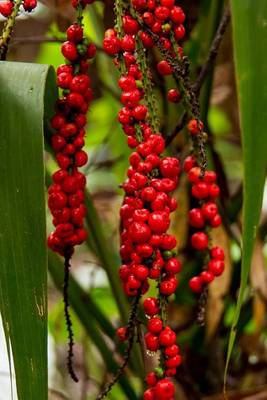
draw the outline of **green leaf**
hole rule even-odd
[[[7,343],[11,345],[15,368],[18,400],[27,400],[31,399],[46,400],[48,395],[47,370],[47,270],[46,233],[45,225],[46,221],[44,188],[43,137],[44,103],[47,78],[52,83],[54,76],[48,66],[19,63],[1,62],[0,67],[0,156],[1,160],[0,173],[1,188],[0,205],[1,232],[0,239],[0,306]]]
[[[266,169],[267,141],[266,131],[267,121],[266,107],[267,101],[267,81],[266,77],[267,65],[266,47],[267,43],[267,0],[233,0],[232,5],[233,33],[236,68],[236,76],[238,91],[243,149],[244,173],[244,191],[242,257],[241,282],[239,294],[229,340],[225,374],[225,379],[236,335],[236,329],[247,284],[256,233],[261,210]]]

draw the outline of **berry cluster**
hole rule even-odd
[[[62,91],[62,95],[56,103],[56,113],[50,122],[54,132],[51,139],[51,144],[56,154],[56,159],[60,169],[53,174],[53,183],[49,189],[48,205],[53,216],[53,223],[56,229],[48,238],[48,247],[62,255],[71,254],[75,245],[81,244],[87,238],[87,233],[83,226],[83,222],[86,212],[84,201],[84,191],[86,183],[86,178],[78,169],[87,163],[87,153],[83,150],[85,133],[86,115],[92,96],[92,91],[90,87],[90,79],[88,75],[89,59],[94,57],[96,50],[94,44],[89,44],[88,39],[84,37],[81,21],[79,20],[67,29],[67,41],[62,44],[62,53],[66,59],[66,64],[59,66],[57,70],[57,85]]]
[[[1,2],[0,3],[0,14],[7,18],[10,16],[14,7],[14,1],[10,0],[5,1]],[[26,12],[30,12],[37,7],[37,0],[23,0],[22,5],[24,11]]]
[[[139,34],[145,48],[150,48],[156,45],[162,49],[169,52],[172,58],[183,58],[183,48],[179,45],[185,34],[185,29],[183,24],[186,17],[183,9],[175,4],[175,0],[132,0],[132,5],[143,24],[143,29]],[[173,69],[169,61],[164,59],[157,63],[157,69],[160,74],[164,76],[170,75],[173,73]],[[180,92],[176,89],[170,89],[168,92],[167,99],[171,102],[177,103],[180,99]]]
[[[189,283],[191,290],[197,293],[201,293],[206,286],[213,281],[215,277],[220,276],[224,270],[224,252],[222,248],[218,247],[212,247],[209,234],[210,229],[218,227],[221,223],[221,217],[218,211],[216,200],[220,193],[219,186],[216,184],[217,176],[215,172],[211,170],[201,171],[195,156],[189,156],[185,159],[183,167],[185,172],[187,173],[188,179],[191,184],[191,194],[198,206],[191,209],[189,213],[189,223],[192,228],[197,231],[192,234],[191,239],[191,244],[194,249],[200,252],[204,252],[205,257],[205,262],[207,262],[207,267],[199,275],[192,278]],[[188,122],[188,130],[193,140],[203,131],[203,122],[193,119]]]
[[[170,195],[177,187],[180,170],[179,160],[173,157],[164,157],[165,141],[161,134],[152,130],[150,119],[149,110],[144,100],[144,75],[149,71],[141,71],[137,58],[137,43],[141,40],[143,49],[149,47],[146,42],[147,35],[140,27],[138,21],[126,12],[122,17],[122,28],[121,32],[111,28],[107,31],[102,45],[108,54],[115,56],[115,63],[122,73],[118,83],[122,91],[121,100],[123,107],[119,112],[118,118],[127,137],[128,145],[133,151],[129,158],[130,166],[127,173],[128,179],[122,186],[125,196],[120,212],[121,222],[121,242],[120,253],[123,264],[118,271],[126,294],[131,297],[135,297],[148,291],[149,285],[148,279],[157,280],[159,293],[158,298],[147,298],[144,302],[145,313],[148,318],[147,329],[145,340],[148,352],[153,353],[160,350],[162,355],[161,370],[148,374],[147,379],[148,388],[144,394],[144,400],[171,400],[174,396],[174,386],[169,377],[174,376],[176,372],[176,368],[182,361],[176,341],[176,334],[164,321],[164,307],[167,297],[175,293],[178,283],[176,275],[181,270],[181,264],[175,257],[176,238],[167,232],[170,225],[170,213],[176,209],[178,202]],[[116,332],[121,340],[127,340],[129,334],[127,327],[122,327]]]

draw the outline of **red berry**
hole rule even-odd
[[[189,282],[189,286],[192,291],[196,293],[200,293],[202,290],[202,281],[200,277],[196,276],[196,277],[191,278]]]
[[[75,24],[70,25],[66,32],[68,40],[76,43],[81,41],[83,38],[83,29],[79,24],[75,23]]]
[[[165,232],[168,228],[170,224],[170,220],[168,215],[166,212],[160,211],[155,211],[150,214],[148,221],[149,226],[154,233],[161,234]]]
[[[75,61],[78,57],[78,53],[75,44],[69,41],[67,41],[63,43],[61,49],[63,56],[70,61]]]
[[[139,26],[138,22],[129,15],[127,15],[123,17],[123,29],[126,34],[128,34],[135,35],[138,31],[139,30]]]
[[[168,368],[176,368],[180,365],[182,361],[182,357],[180,355],[176,355],[176,356],[171,357],[167,360],[165,362],[165,366]]]
[[[105,37],[103,41],[103,47],[106,53],[110,55],[116,55],[120,50],[121,46],[120,41],[117,37],[113,36],[109,36],[111,37]]]
[[[155,400],[154,391],[153,389],[149,389],[144,392],[143,400]]]
[[[8,17],[9,17],[12,12],[13,8],[14,5],[12,1],[2,1],[4,2],[0,2],[0,12],[3,16],[7,18]]]
[[[128,337],[127,332],[127,328],[125,327],[121,327],[117,329],[116,332],[117,337],[118,335],[119,340],[123,342],[124,341],[126,341]]]
[[[163,323],[161,319],[157,317],[152,317],[148,322],[148,326],[147,324],[148,331],[152,333],[157,335],[158,334],[162,331],[163,325]]]
[[[176,6],[172,8],[170,17],[173,22],[178,25],[181,24],[183,24],[185,20],[185,15],[181,7]]]
[[[168,347],[176,343],[176,335],[174,331],[169,327],[165,327],[161,332],[159,336],[159,344],[164,347]]]
[[[195,165],[196,164],[196,160],[194,156],[189,156],[184,160],[183,167],[183,168],[185,172],[189,172]]]
[[[158,72],[162,75],[169,75],[171,74],[173,70],[171,66],[166,60],[164,60],[160,61],[157,65],[157,68]]]
[[[145,314],[151,316],[157,315],[160,310],[158,305],[158,301],[157,299],[152,297],[149,297],[144,300],[144,306]]]
[[[189,222],[192,227],[197,228],[203,228],[205,224],[205,223],[201,209],[195,208],[191,210],[190,209],[189,216]]]
[[[172,345],[165,348],[164,353],[167,357],[172,357],[176,356],[179,352],[179,347],[175,344]]]
[[[87,153],[85,151],[81,150],[77,152],[76,151],[75,158],[75,164],[77,167],[81,167],[85,165],[87,163],[88,159]]]
[[[212,258],[215,258],[220,260],[224,260],[225,256],[224,255],[224,251],[221,247],[217,246],[216,246],[212,248],[211,247],[210,254]]]
[[[220,276],[223,272],[225,267],[224,262],[225,261],[213,259],[208,263],[208,268],[210,272],[214,274],[216,276]]]
[[[180,101],[180,96],[181,98],[179,91],[176,89],[170,89],[168,92],[167,97],[170,102],[177,103]]]
[[[205,250],[208,246],[208,236],[203,232],[197,232],[193,234],[191,238],[191,243],[194,249],[195,248],[197,250]]]
[[[193,119],[191,120],[190,120],[187,126],[190,133],[194,136],[199,134],[203,129],[203,122],[199,120]]]
[[[216,216],[218,209],[217,205],[213,202],[207,202],[207,203],[203,205],[201,209],[202,209],[202,213],[205,219],[210,220],[214,218]]]
[[[147,224],[140,222],[135,222],[131,224],[129,231],[129,233],[133,242],[138,243],[144,243],[148,241],[151,235],[151,232]]]
[[[161,282],[160,285],[160,289],[159,287],[160,293],[164,296],[169,296],[175,293],[178,283],[177,279],[174,276],[173,278],[167,279]]]
[[[191,191],[193,196],[198,199],[204,199],[208,197],[209,195],[209,186],[204,182],[199,182],[195,184],[194,184]]]
[[[222,220],[220,215],[218,214],[216,214],[210,221],[210,225],[214,228],[219,227],[217,226],[221,225]]]
[[[146,377],[146,381],[147,385],[152,387],[156,385],[157,381],[158,381],[157,376],[155,373],[156,372],[152,372],[148,373]]]
[[[182,24],[180,25],[174,29],[174,35],[177,42],[181,40],[185,35],[185,29],[183,25]]]
[[[166,272],[168,272],[170,274],[174,275],[180,272],[181,268],[181,262],[178,260],[174,258],[170,258],[166,263],[165,268]]]
[[[155,389],[156,400],[172,400],[173,397],[175,392],[175,388],[174,385],[169,379],[165,378],[166,379],[162,379],[156,384]]]
[[[23,2],[23,6],[24,10],[30,12],[35,8],[36,8],[37,4],[37,0],[24,0]]]
[[[201,281],[205,284],[211,283],[214,279],[214,274],[210,271],[203,271],[200,275]]]
[[[82,74],[78,74],[80,75],[76,75],[72,80],[70,86],[71,91],[83,94],[87,91],[88,88],[90,83],[90,79],[88,75]]]
[[[147,349],[154,352],[158,350],[159,348],[159,341],[157,336],[149,332],[145,334],[145,340]]]

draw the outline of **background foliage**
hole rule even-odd
[[[227,258],[225,274],[210,286],[205,327],[200,327],[195,322],[198,305],[194,296],[189,292],[187,282],[197,268],[197,260],[193,258],[188,246],[187,213],[190,201],[187,184],[183,179],[177,193],[179,209],[175,216],[172,228],[178,238],[179,251],[183,259],[183,270],[177,292],[169,307],[170,323],[177,333],[184,355],[184,361],[176,380],[179,400],[221,399],[227,349],[230,362],[226,380],[231,399],[256,398],[256,393],[267,397],[266,301],[267,297],[266,274],[266,201],[261,215],[258,233],[255,228],[259,219],[266,169],[267,140],[265,136],[267,80],[266,34],[267,6],[265,0],[235,0],[232,5],[232,25],[228,27],[214,68],[210,71],[201,91],[202,118],[207,122],[209,138],[208,145],[209,163],[216,168],[222,190],[221,210],[224,218],[223,228],[216,229],[213,241],[225,247]],[[43,298],[46,282],[46,256],[44,242],[44,212],[42,156],[43,118],[45,127],[46,153],[46,184],[55,166],[48,144],[49,133],[47,121],[53,102],[54,87],[52,74],[47,81],[48,68],[38,64],[50,64],[55,67],[63,61],[60,51],[60,42],[64,37],[63,33],[73,17],[69,3],[62,0],[55,5],[43,3],[32,17],[18,19],[8,58],[12,61],[31,61],[34,65],[0,64],[1,137],[0,142],[1,165],[0,176],[4,195],[0,197],[1,228],[0,247],[1,262],[0,277],[0,305],[7,341],[11,341],[16,373],[19,399],[46,399],[46,345],[45,310],[42,318],[32,318],[32,309],[36,309],[36,298]],[[76,340],[76,368],[81,379],[78,385],[72,384],[65,370],[66,340],[61,294],[63,270],[61,260],[53,254],[48,254],[49,279],[48,284],[49,337],[53,348],[50,364],[49,395],[51,399],[94,399],[98,391],[118,366],[123,349],[115,337],[115,330],[127,317],[128,304],[122,292],[117,275],[118,261],[118,212],[122,195],[119,185],[123,179],[128,161],[128,150],[124,136],[117,122],[117,112],[120,106],[116,72],[111,59],[102,52],[101,46],[104,30],[112,25],[112,1],[93,3],[85,17],[87,33],[100,48],[91,67],[95,97],[90,110],[86,141],[90,161],[85,170],[88,175],[87,222],[90,235],[87,243],[74,257],[70,293]],[[223,0],[181,1],[186,11],[188,32],[184,50],[191,60],[191,72],[193,81],[207,56],[225,6]],[[128,369],[110,395],[109,399],[137,399],[143,380],[143,357],[146,366],[154,361],[136,347]],[[166,90],[172,84],[171,77],[163,81],[154,68],[154,77],[162,124],[162,131],[167,135],[174,131],[181,110],[165,101]],[[185,154],[188,148],[183,134],[179,134],[169,147],[169,153],[180,156]],[[23,363],[27,359],[37,360],[38,374]],[[16,196],[14,180],[19,182],[25,196]],[[228,347],[228,334],[232,325],[231,341]],[[47,213],[48,231],[51,227],[50,217]],[[254,238],[256,242],[251,265]],[[45,298],[41,307],[47,308]],[[25,231],[26,222],[32,222]],[[234,335],[237,340],[233,348]],[[242,285],[239,291],[241,273]]]

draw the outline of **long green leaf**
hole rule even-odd
[[[267,101],[267,58],[266,54],[267,40],[267,0],[232,0],[233,33],[237,84],[238,90],[242,136],[244,168],[244,187],[243,226],[242,255],[241,284],[234,318],[230,334],[225,373],[225,379],[236,335],[236,331],[248,278],[258,222],[260,216],[266,170],[267,150],[267,137],[266,133],[267,119],[266,107]]]
[[[44,190],[43,136],[44,102],[47,78],[52,82],[53,75],[48,66],[17,63],[1,62],[0,67],[0,179],[1,185],[0,208],[1,231],[0,238],[0,306],[7,343],[11,344],[15,368],[18,400],[27,400],[31,399],[46,400],[48,395],[47,380],[47,270],[46,233],[45,224],[46,220]]]

